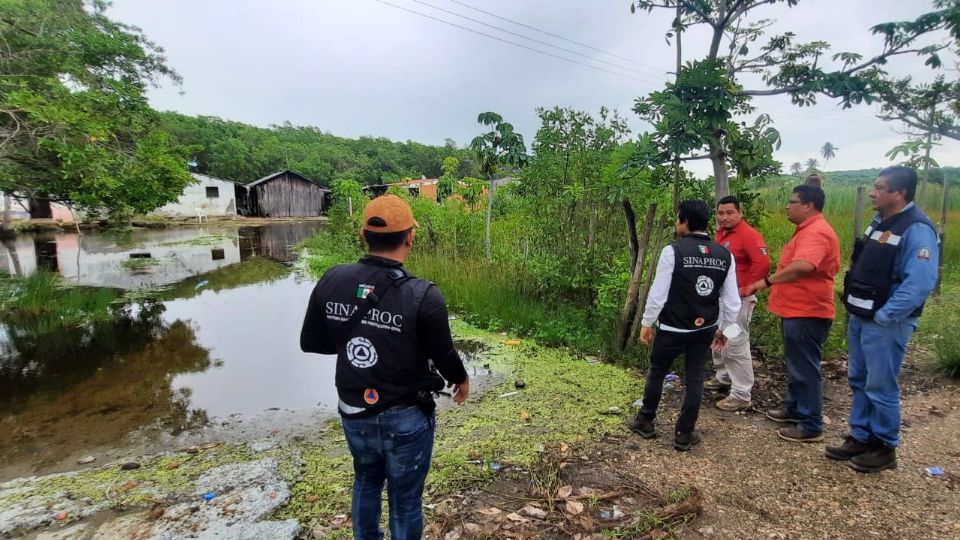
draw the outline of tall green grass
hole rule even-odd
[[[572,302],[545,295],[537,290],[533,277],[521,271],[508,271],[496,265],[489,265],[482,259],[458,259],[421,250],[411,256],[406,265],[415,273],[437,283],[451,310],[459,313],[467,322],[493,330],[534,337],[546,345],[565,346],[588,351],[605,349],[608,336],[602,332],[597,332],[592,324],[590,311]]]
[[[535,337],[545,344],[569,346],[614,356],[630,364],[643,357],[643,351],[629,351],[625,357],[611,348],[629,277],[627,246],[616,260],[595,261],[595,283],[592,297],[585,297],[582,290],[551,290],[526,262],[523,239],[531,232],[522,217],[506,211],[493,222],[494,263],[488,264],[482,254],[483,236],[482,215],[431,205],[427,209],[423,201],[414,201],[417,215],[422,225],[407,265],[416,274],[437,283],[451,307],[469,321],[483,327]],[[750,214],[761,216],[753,222],[765,236],[772,256],[776,259],[796,228],[786,218],[784,208],[794,184],[783,183],[762,189]],[[318,276],[331,265],[355,260],[363,253],[355,233],[349,230],[349,235],[324,233],[305,242],[307,266]],[[843,266],[847,266],[853,243],[856,185],[831,186],[827,183],[826,217],[840,236]],[[772,358],[779,358],[782,350],[778,318],[767,312],[763,297],[755,313],[752,335],[757,350]],[[945,261],[960,268],[960,190],[951,193],[948,224]],[[845,312],[838,300],[835,323],[827,344],[827,356],[845,352]],[[936,308],[937,325],[946,321],[957,328],[958,315],[945,307]],[[921,322],[921,339],[926,339],[934,330],[928,313]],[[939,216],[939,206],[931,190],[928,210],[935,222]],[[944,279],[948,286],[960,285],[960,273],[948,273]],[[873,213],[867,200],[863,216],[864,227],[870,220]],[[938,343],[947,358],[951,341],[942,339]],[[839,296],[842,273],[837,280],[837,292]],[[565,246],[557,245],[546,249],[564,250]],[[958,337],[956,357],[960,357],[960,341]],[[939,300],[945,306],[951,305],[945,300]],[[633,201],[639,209],[641,201]]]
[[[25,278],[8,278],[0,281],[0,320],[22,327],[27,327],[37,334],[46,334],[65,327],[81,325],[100,320],[109,320],[112,316],[111,304],[117,297],[117,292],[109,289],[98,289],[72,286],[66,282],[57,274],[40,271]]]
[[[955,333],[945,330],[960,326],[960,315],[953,307],[960,298],[960,291],[954,288],[960,284],[960,247],[960,185],[949,192],[944,253],[943,296],[930,300],[931,307],[921,319],[917,339],[930,344],[934,348],[939,364],[937,368],[950,373],[951,358],[957,364],[953,372],[960,375],[960,336],[954,339]],[[843,273],[848,268],[855,235],[854,229],[857,189],[855,185],[830,186],[829,181],[825,187],[826,200],[824,214],[827,220],[838,234],[841,246],[841,272],[837,278],[837,315],[826,346],[826,355],[835,355],[846,351],[845,309],[839,301]],[[758,199],[761,209],[758,229],[765,235],[772,257],[776,260],[796,227],[786,219],[785,207],[794,183],[786,183],[762,189]],[[771,356],[779,354],[781,343],[776,318],[764,310],[765,304],[763,299],[755,312],[752,338],[756,349]],[[942,202],[942,186],[930,185],[923,207],[929,217],[939,225]],[[876,212],[870,206],[869,193],[872,184],[863,184],[867,187],[861,227],[867,227]]]

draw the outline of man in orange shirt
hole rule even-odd
[[[728,337],[726,349],[713,352],[713,360],[716,371],[715,377],[703,385],[706,389],[720,391],[729,390],[729,395],[715,404],[717,408],[727,411],[736,411],[748,409],[752,406],[751,397],[754,375],[749,338],[749,328],[757,298],[754,294],[745,294],[746,286],[767,276],[771,265],[765,240],[760,233],[743,220],[739,200],[731,195],[718,200],[716,212],[718,226],[715,241],[730,251],[735,260],[736,277],[742,304],[736,322],[741,332],[734,337]]]
[[[822,214],[825,196],[821,188],[810,184],[795,187],[786,208],[788,219],[796,225],[794,235],[784,248],[775,273],[748,286],[746,291],[752,293],[772,287],[768,303],[768,310],[781,317],[781,326],[788,379],[788,396],[782,409],[771,409],[765,413],[768,418],[777,422],[794,424],[777,430],[777,434],[783,439],[795,442],[814,442],[823,440],[821,358],[822,348],[828,336],[835,315],[834,298],[834,279],[839,270],[840,249],[838,236]]]

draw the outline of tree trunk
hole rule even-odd
[[[639,319],[644,305],[638,303],[638,293],[643,276],[644,260],[654,227],[657,205],[652,204],[648,207],[643,234],[643,239],[640,245],[640,249],[628,287],[627,296],[621,315],[621,323],[618,344],[621,351],[626,348],[631,332],[636,323],[630,323]]]
[[[12,233],[8,231],[0,231],[0,243],[6,248],[10,255],[13,266],[14,276],[17,277],[22,277],[24,276],[18,253],[14,241]]]
[[[631,204],[627,198],[623,198],[623,203],[624,213],[627,221],[628,235],[630,245],[631,259],[631,275],[634,271],[637,263],[639,247],[639,242],[637,238],[636,223],[636,216]]]
[[[597,213],[596,209],[590,210],[588,229],[588,234],[587,251],[592,252],[594,248],[597,225]]]
[[[673,212],[678,212],[680,201],[680,187],[681,171],[680,160],[676,159],[674,162],[674,180],[672,201],[673,203]]]
[[[12,196],[8,193],[4,193],[4,203],[2,219],[2,223],[0,223],[0,229],[9,230],[12,226]]]
[[[932,141],[932,131],[928,130],[926,140],[925,156],[924,161],[923,171],[918,200],[919,200],[918,206],[922,209],[925,207],[926,201],[927,188],[929,179],[929,163]]]
[[[720,147],[710,144],[710,159],[713,166],[715,181],[715,196],[717,200],[730,194],[729,185],[729,179],[728,172],[722,150]]]
[[[489,180],[489,187],[487,211],[485,231],[485,244],[486,256],[488,263],[492,263],[491,234],[492,209],[494,193],[494,180],[491,176]]]

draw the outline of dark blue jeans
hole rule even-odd
[[[421,539],[423,527],[422,496],[425,479],[430,467],[435,428],[435,416],[426,414],[419,407],[394,407],[370,417],[360,418],[342,418],[342,423],[348,445],[353,458],[355,477],[352,500],[353,537],[357,540],[383,539],[383,532],[380,528],[381,498],[384,482],[387,482],[389,509],[389,524],[392,540]]]
[[[814,318],[783,318],[781,325],[784,348],[784,353],[788,379],[788,396],[784,404],[788,414],[800,419],[798,426],[804,433],[819,434],[823,432],[821,359],[822,351],[832,325],[832,319]]]

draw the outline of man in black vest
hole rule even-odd
[[[853,395],[850,418],[850,432],[841,446],[827,446],[825,453],[828,458],[847,461],[850,467],[860,472],[871,473],[896,467],[896,448],[899,444],[900,400],[898,377],[907,345],[916,328],[925,300],[936,285],[938,270],[938,237],[932,222],[913,202],[917,181],[916,171],[906,167],[890,167],[880,172],[870,196],[877,214],[855,246],[851,266],[844,283],[843,301],[850,316],[848,327],[848,379]]]
[[[703,395],[704,371],[711,349],[720,350],[725,344],[724,329],[731,338],[739,334],[736,322],[741,305],[736,278],[735,261],[728,250],[712,240],[706,232],[711,212],[705,202],[698,200],[681,201],[675,226],[679,239],[661,251],[655,276],[643,314],[640,341],[645,344],[654,342],[641,410],[628,424],[630,429],[646,439],[656,437],[654,421],[661,397],[664,379],[674,360],[682,353],[685,357],[685,393],[681,413],[676,424],[674,446],[678,451],[686,451],[701,441],[695,427]],[[658,329],[654,339],[652,326],[656,321]]]
[[[392,539],[420,539],[423,530],[422,491],[431,460],[435,426],[433,392],[444,388],[444,379],[454,384],[453,400],[458,404],[468,399],[469,379],[453,343],[444,299],[434,283],[411,276],[402,266],[412,247],[417,225],[409,205],[399,197],[388,195],[372,200],[364,210],[361,234],[370,250],[358,263],[339,265],[328,270],[315,287],[308,304],[300,340],[302,351],[337,355],[336,380],[342,424],[353,461],[355,473],[352,501],[354,539],[382,539],[380,524],[382,487],[386,480],[390,509],[389,525]]]

